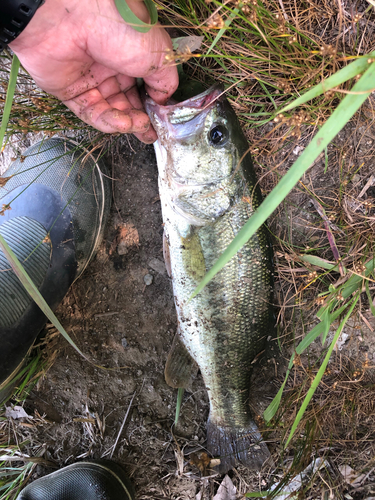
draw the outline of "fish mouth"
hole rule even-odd
[[[151,121],[154,126],[160,124],[167,124],[176,125],[185,123],[190,121],[204,111],[210,109],[216,101],[224,99],[224,90],[222,85],[216,84],[200,94],[179,103],[171,103],[163,106],[156,103],[152,98],[148,97],[145,99],[144,103],[146,111],[150,117]]]

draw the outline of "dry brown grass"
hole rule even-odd
[[[253,127],[269,120],[275,110],[345,65],[350,57],[368,53],[375,48],[374,37],[375,17],[370,7],[359,12],[354,6],[347,7],[345,2],[329,2],[325,0],[310,0],[298,3],[293,0],[248,2],[229,1],[223,2],[197,0],[189,4],[181,1],[173,3],[160,1],[162,19],[165,24],[178,28],[182,34],[205,35],[205,40],[200,52],[203,58],[194,58],[185,66],[188,76],[203,82],[219,80],[228,86],[228,94],[245,128]],[[297,136],[303,123],[321,125],[343,94],[328,92],[315,103],[304,106],[303,120],[299,123],[287,123],[295,120],[296,115],[285,120],[282,136],[293,131]],[[211,22],[219,17],[227,23],[234,9],[242,6],[207,58],[205,54],[223,24]],[[341,87],[344,91],[348,89],[349,83]],[[273,130],[272,139],[278,135]]]
[[[298,428],[296,437],[286,450],[281,449],[279,472],[281,480],[287,482],[291,477],[305,469],[313,459],[320,458],[325,459],[331,470],[328,478],[326,470],[325,479],[317,477],[307,485],[303,498],[313,498],[317,491],[327,489],[327,481],[336,492],[349,492],[355,499],[363,496],[356,496],[362,489],[374,469],[375,437],[375,402],[374,398],[375,382],[375,368],[366,356],[352,361],[338,352],[332,359],[322,381],[317,390]],[[294,366],[294,372],[290,379],[289,387],[285,392],[283,405],[276,416],[270,438],[278,440],[282,435],[281,443],[287,437],[301,402],[306,394],[317,371],[317,367],[309,366],[298,359]],[[351,487],[344,479],[340,471],[343,466],[350,466],[358,474],[365,474],[362,483]]]

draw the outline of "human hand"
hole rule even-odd
[[[153,143],[157,137],[143,108],[137,89],[135,77],[144,78],[147,93],[157,102],[163,105],[177,88],[178,78],[175,66],[165,64],[165,51],[172,48],[170,37],[163,28],[157,25],[147,33],[140,33],[124,22],[117,10],[113,0],[46,0],[36,13],[22,33],[9,45],[19,58],[22,64],[41,88],[62,100],[64,104],[85,122],[103,132],[116,133],[133,133],[144,143]],[[127,0],[129,7],[143,22],[149,22],[149,15],[142,0]]]

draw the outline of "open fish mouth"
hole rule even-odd
[[[179,103],[170,103],[164,106],[156,103],[149,96],[145,100],[145,108],[152,120],[164,124],[179,125],[188,122],[206,110],[208,110],[213,106],[215,102],[221,99],[224,99],[223,88],[221,85],[216,84],[197,96],[191,98]]]

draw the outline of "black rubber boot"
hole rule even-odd
[[[0,233],[16,255],[52,310],[56,309],[73,282],[84,270],[100,244],[110,205],[110,185],[102,171],[104,164],[87,151],[70,140],[50,139],[34,145],[27,150],[22,157],[13,163],[1,178],[0,199]],[[6,399],[12,391],[15,377],[22,366],[38,334],[45,325],[47,319],[18,280],[5,256],[0,249],[0,403]]]
[[[16,500],[134,500],[134,490],[132,485],[121,467],[114,462],[102,460],[95,461],[78,462],[34,481],[21,491]]]

